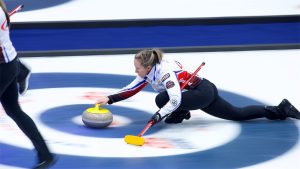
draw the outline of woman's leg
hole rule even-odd
[[[184,112],[187,110],[192,110],[201,109],[205,112],[213,116],[224,119],[238,121],[254,119],[258,118],[279,119],[284,119],[288,116],[282,114],[278,109],[277,106],[261,106],[257,105],[249,106],[241,108],[234,106],[222,98],[218,95],[218,91],[215,85],[207,80],[205,78],[196,88],[182,93],[182,101],[180,107],[174,112],[169,117],[177,122],[180,117],[182,123],[183,117],[178,116],[179,112]],[[166,92],[164,92],[159,94],[156,98],[156,103],[160,108],[170,100]]]
[[[39,161],[43,161],[52,157],[45,142],[32,119],[25,113],[22,111],[18,102],[18,97],[17,84],[16,77],[13,81],[7,88],[3,93],[1,97],[1,101],[2,105],[8,116],[12,118],[19,127],[31,141],[36,149],[38,153],[38,155]]]
[[[224,119],[238,121],[248,120],[253,119],[266,117],[266,118],[270,116],[270,112],[265,109],[265,106],[259,106],[253,105],[255,106],[249,106],[241,108],[236,107],[231,104],[219,96],[218,96],[216,100],[209,106],[203,109],[202,110],[211,115],[217,117]]]
[[[277,106],[252,105],[244,107],[238,107],[234,106],[218,95],[218,93],[216,92],[217,95],[215,100],[209,106],[202,109],[202,110],[211,115],[217,117],[224,119],[238,121],[248,120],[260,118],[267,118],[271,120],[276,120],[278,119],[283,120],[289,117],[293,118],[300,119],[300,114],[298,110],[290,103],[285,99]],[[213,85],[216,91],[217,91],[217,89],[214,85]]]

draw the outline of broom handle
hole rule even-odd
[[[141,137],[143,134],[144,136],[144,134],[154,123],[154,122],[152,119],[151,121],[147,123],[147,124],[144,128],[138,135],[138,137]]]
[[[202,62],[202,63],[195,71],[187,81],[185,81],[185,83],[181,86],[181,90],[183,90],[185,87],[191,80],[199,71],[205,64],[205,62]]]
[[[11,16],[21,10],[24,6],[25,5],[20,5],[18,6],[8,13],[9,16]]]
[[[181,86],[181,90],[183,90],[185,87],[191,80],[200,70],[205,64],[205,62],[202,62],[202,63],[195,71],[187,81]],[[154,121],[152,120],[150,121],[149,121],[142,131],[137,135],[140,137],[141,137],[154,123]]]

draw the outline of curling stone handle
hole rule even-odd
[[[96,106],[94,108],[98,110],[99,110],[100,104],[99,103],[94,105]]]

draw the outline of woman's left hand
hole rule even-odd
[[[107,96],[103,96],[99,98],[96,104],[105,105],[108,103],[109,99]]]

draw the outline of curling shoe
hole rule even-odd
[[[52,154],[50,157],[44,160],[41,160],[37,165],[32,168],[34,169],[47,169],[49,168],[56,163],[57,159],[55,156],[55,155]]]
[[[287,99],[283,99],[281,103],[278,106],[278,108],[281,114],[282,113],[284,116],[297,119],[300,119],[300,113]]]

